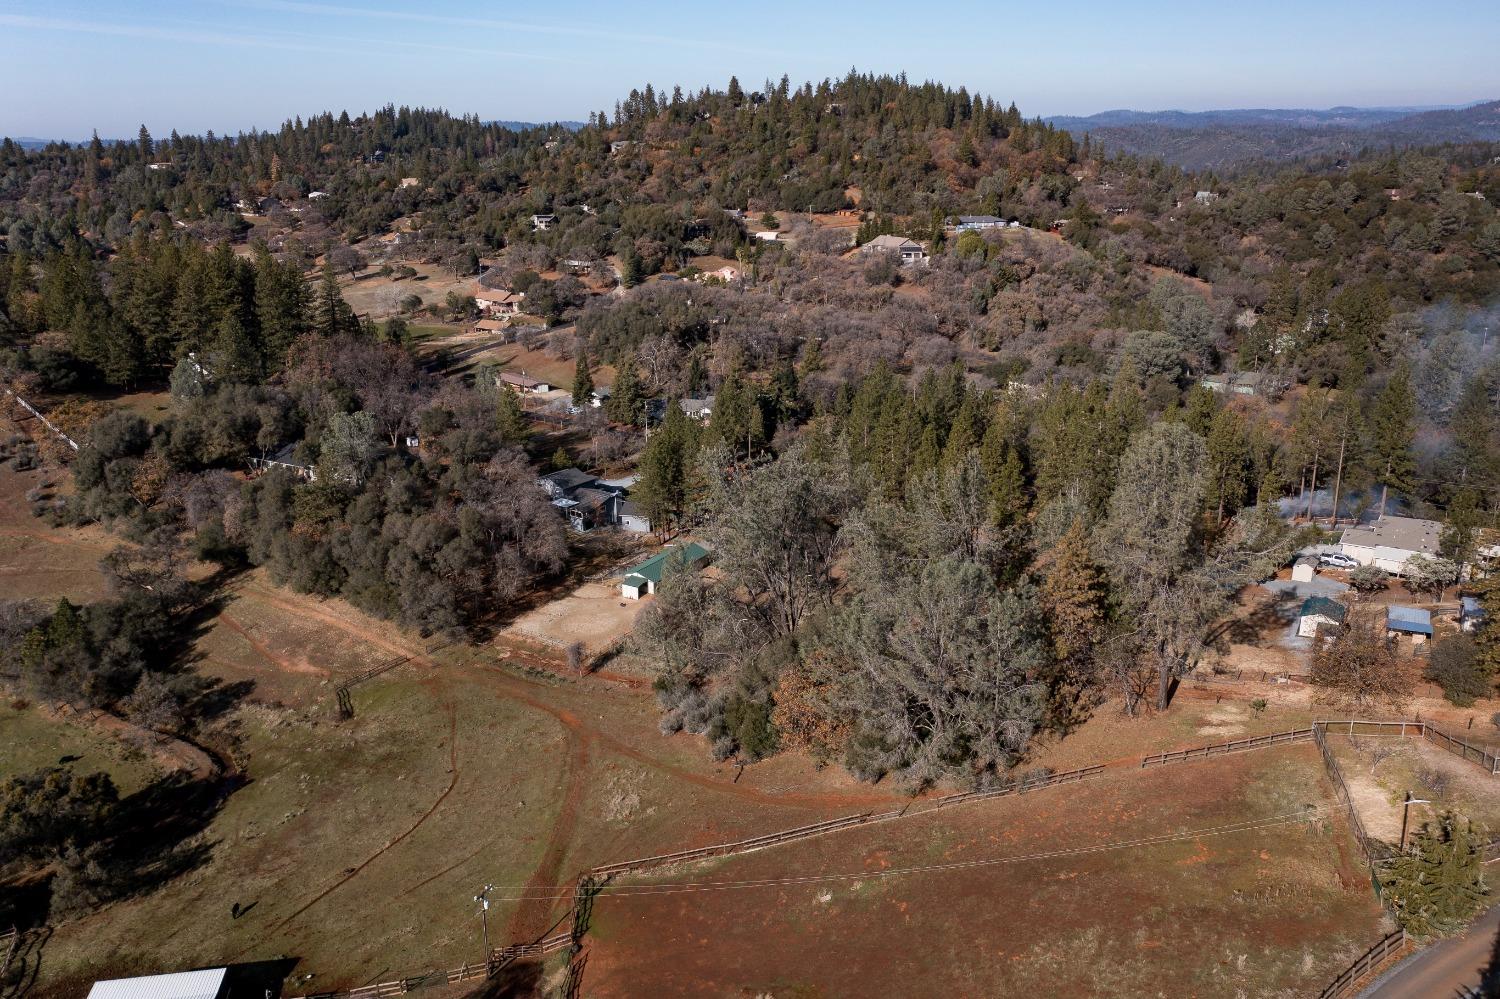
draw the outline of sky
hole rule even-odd
[[[722,88],[733,74],[749,89],[787,74],[795,84],[842,76],[851,67],[965,86],[1034,115],[1087,114],[1115,108],[1199,110],[1236,107],[1433,106],[1500,98],[1500,15],[1494,0],[1432,0],[1419,8],[1406,0],[1268,0],[1230,5],[1181,0],[1066,0],[1062,3],[956,0],[719,3],[712,0],[574,0],[546,3],[364,0],[0,0],[0,135],[52,138],[131,137],[143,123],[156,135],[274,129],[287,119],[328,110],[368,111],[387,104],[438,107],[491,119],[534,121],[585,119],[638,87]]]

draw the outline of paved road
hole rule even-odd
[[[1402,962],[1360,993],[1359,999],[1457,999],[1477,994],[1481,973],[1493,957],[1497,932],[1500,932],[1500,906],[1496,906],[1484,914],[1464,935],[1447,939],[1428,947]]]

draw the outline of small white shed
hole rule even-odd
[[[1312,582],[1315,578],[1318,560],[1315,556],[1305,556],[1296,560],[1293,567],[1291,577],[1294,582]]]

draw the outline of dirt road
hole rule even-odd
[[[1495,906],[1479,918],[1464,935],[1447,939],[1428,947],[1402,962],[1360,993],[1359,999],[1456,999],[1478,994],[1482,972],[1495,954],[1497,933],[1500,929],[1500,906]]]

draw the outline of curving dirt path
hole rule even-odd
[[[454,789],[460,776],[457,760],[456,725],[456,707],[450,701],[447,705],[450,721],[450,780],[445,788],[427,810],[406,829],[356,866],[349,870],[295,911],[275,924],[268,930],[268,934],[277,932],[301,916],[339,888],[357,876],[386,853],[406,839],[426,822],[441,806]]]
[[[573,838],[585,789],[590,745],[594,740],[591,734],[570,730],[571,749],[567,767],[567,786],[559,813],[553,824],[543,856],[526,884],[528,896],[532,890],[558,884],[564,856]],[[550,928],[550,921],[557,901],[546,896],[522,901],[513,913],[509,925],[510,940],[527,941],[542,938]]]
[[[882,806],[908,800],[907,796],[896,793],[872,792],[835,793],[771,792],[735,783],[731,780],[697,773],[651,755],[587,722],[574,712],[535,695],[554,688],[504,671],[503,660],[487,662],[476,656],[468,665],[480,667],[501,696],[550,715],[572,731],[583,735],[612,752],[691,784],[762,804],[797,805],[819,808]],[[355,622],[305,603],[279,596],[262,584],[251,584],[257,597],[290,614],[313,619],[398,655],[410,655],[413,664],[430,669],[435,668],[434,662],[424,654],[395,642]]]

